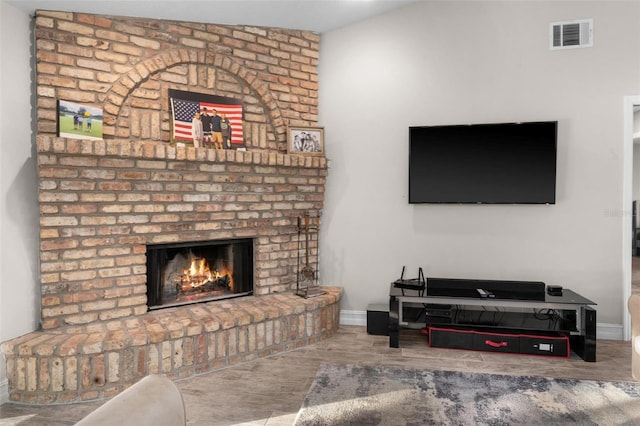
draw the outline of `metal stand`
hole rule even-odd
[[[296,286],[296,295],[306,298],[309,298],[322,295],[326,293],[324,290],[320,289],[317,280],[317,272],[310,262],[310,250],[309,243],[311,239],[311,233],[317,233],[319,228],[319,216],[313,217],[313,219],[307,211],[303,218],[298,217],[298,266]],[[304,240],[304,267],[300,267],[301,262],[302,244]]]

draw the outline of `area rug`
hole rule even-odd
[[[296,418],[296,426],[317,425],[559,425],[569,424],[590,425],[640,425],[640,382],[614,382],[470,373],[389,367],[322,364]]]

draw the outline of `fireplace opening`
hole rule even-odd
[[[202,242],[191,242],[167,244],[147,245],[147,304],[150,309],[154,309],[187,304],[249,295],[253,293],[253,240],[249,239],[239,240],[218,240]]]

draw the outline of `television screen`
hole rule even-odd
[[[557,121],[541,122],[409,127],[409,203],[490,203],[513,204],[555,204],[556,168]]]

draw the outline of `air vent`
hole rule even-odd
[[[559,49],[574,48],[589,47],[593,47],[593,19],[585,19],[579,20],[550,23],[550,47],[552,50]]]

